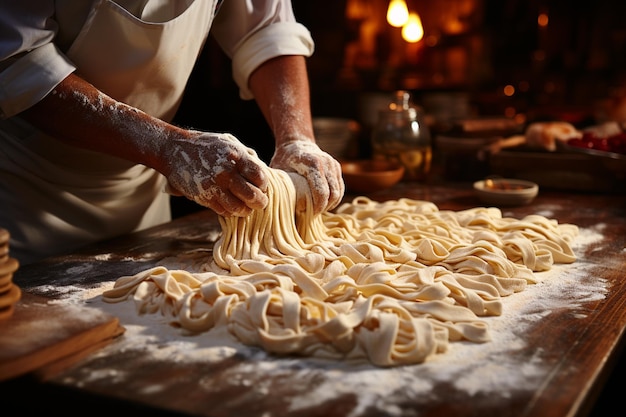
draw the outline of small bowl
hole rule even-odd
[[[479,199],[485,203],[500,206],[518,206],[530,203],[538,195],[538,184],[528,181],[513,179],[495,178],[478,181],[474,183],[474,188]]]
[[[341,163],[344,181],[348,191],[362,193],[368,193],[386,189],[391,187],[400,181],[404,174],[404,167],[398,164],[385,161],[371,160],[359,160],[357,161],[342,161]]]
[[[360,125],[354,120],[350,119],[327,117],[313,117],[313,126],[316,142],[321,149],[338,159],[346,158],[358,135],[360,130]]]

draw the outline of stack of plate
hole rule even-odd
[[[9,240],[10,236],[8,231],[0,228],[0,320],[8,318],[13,314],[14,309],[14,305],[18,302],[21,297],[21,291],[19,287],[13,283],[13,275],[20,265],[17,260],[9,256]]]

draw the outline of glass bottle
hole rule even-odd
[[[422,110],[411,102],[411,97],[409,92],[401,90],[394,93],[393,99],[389,104],[387,108],[380,111],[378,120],[372,132],[372,153],[374,159],[381,159],[401,163],[405,168],[404,179],[410,181],[422,181],[426,180],[430,171],[432,156],[431,135],[428,127],[425,122]]]

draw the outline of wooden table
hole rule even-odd
[[[55,397],[68,415],[72,403],[84,412],[86,398],[101,411],[105,409],[150,411],[152,415],[255,416],[512,416],[563,416],[586,415],[621,348],[626,321],[626,195],[574,194],[541,190],[535,201],[524,207],[503,208],[503,215],[519,218],[528,214],[540,214],[599,233],[601,238],[589,243],[579,256],[575,286],[579,283],[606,290],[601,296],[582,300],[571,307],[547,308],[527,325],[514,346],[497,348],[493,357],[482,358],[475,364],[464,364],[455,375],[449,367],[443,368],[445,360],[397,369],[379,369],[299,358],[274,358],[252,348],[225,350],[224,357],[204,362],[185,359],[185,349],[178,348],[177,355],[166,355],[172,341],[141,342],[134,348],[129,347],[129,331],[117,341],[43,383],[34,383],[56,391],[47,399],[46,410]],[[219,227],[216,217],[210,211],[201,211],[154,228],[88,247],[81,251],[20,268],[14,280],[25,290],[60,297],[69,289],[87,289],[154,266],[160,259],[196,248],[207,248],[207,236],[214,236]],[[465,183],[433,186],[402,183],[391,189],[371,196],[375,201],[403,197],[431,201],[443,210],[458,210],[485,205],[476,199],[470,185]],[[473,349],[470,359],[476,355],[476,347],[461,345],[455,352],[457,362],[464,349]],[[33,378],[27,377],[17,381],[32,389]],[[193,345],[195,339],[181,336],[181,341]],[[476,385],[463,388],[460,379]],[[154,353],[163,350],[160,360]]]

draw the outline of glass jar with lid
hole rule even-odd
[[[425,122],[423,111],[417,106],[412,103],[410,92],[403,90],[395,92],[392,100],[387,107],[379,112],[378,120],[373,130],[371,140],[373,158],[396,162],[402,164],[405,169],[404,179],[410,181],[423,181],[427,179],[431,167],[432,153],[431,137],[429,129]]]

